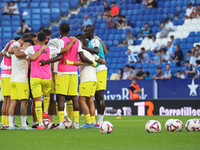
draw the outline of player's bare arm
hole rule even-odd
[[[41,49],[34,54],[29,56],[28,59],[32,61],[36,60],[42,53],[43,51],[44,50],[48,48],[48,46],[44,45],[42,45]]]
[[[106,53],[108,52],[106,47],[102,40],[97,36],[94,36],[94,38],[97,38],[101,43],[103,47],[104,54],[108,54]]]
[[[58,54],[57,56],[51,59],[47,60],[40,60],[39,62],[41,66],[43,66],[47,64],[53,63],[61,60],[63,56],[63,54]]]
[[[72,41],[63,48],[61,48],[61,53],[65,53],[69,51],[73,45],[78,39],[76,37],[72,37],[70,38],[71,40]]]
[[[94,47],[93,49],[83,46],[82,45],[82,49],[86,50],[92,54],[98,54],[99,52],[99,48],[98,47]]]
[[[96,61],[98,62],[105,65],[106,63],[105,59],[100,58]]]
[[[94,64],[94,62],[89,59],[85,56],[83,52],[79,52],[79,56],[82,62],[92,64]]]
[[[70,65],[80,66],[84,64],[81,60],[75,61],[76,62],[73,61],[65,60],[64,59],[63,64]]]

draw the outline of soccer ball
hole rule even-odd
[[[102,134],[108,134],[112,132],[113,130],[113,126],[109,121],[105,121],[100,125],[99,129]]]
[[[149,120],[146,124],[146,126],[145,127],[147,132],[152,133],[160,132],[161,130],[161,125],[159,121],[155,120]]]
[[[52,124],[51,120],[47,119],[45,119],[44,118],[43,123],[46,129],[52,129],[53,127],[53,122]]]
[[[187,121],[185,125],[186,130],[189,131],[199,131],[200,127],[200,123],[199,119],[191,119]]]
[[[170,125],[170,129],[169,130],[173,132],[181,132],[183,128],[183,124],[180,120],[176,119],[173,119]]]
[[[68,128],[72,128],[73,123],[71,119],[67,118],[65,118],[64,121],[64,125],[66,129]]]
[[[165,127],[167,131],[170,131],[170,124],[172,124],[173,119],[168,119],[165,124]]]

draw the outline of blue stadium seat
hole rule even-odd
[[[12,19],[16,20],[20,20],[20,18],[21,20],[20,15],[12,15]]]
[[[194,37],[195,36],[195,32],[190,32],[189,37]]]
[[[180,13],[181,11],[181,7],[176,7],[175,10],[176,8],[176,13]]]
[[[186,48],[189,49],[191,49],[193,47],[193,43],[187,43],[187,44]]]
[[[10,26],[11,22],[10,24],[10,20],[6,20],[2,21],[1,25],[4,26]]]
[[[196,37],[195,38],[195,42],[200,42],[200,36]]]
[[[12,25],[19,26],[20,26],[20,20],[12,20]]]
[[[32,26],[33,32],[38,32],[39,28],[40,30],[40,25],[42,24],[38,25],[34,25]]]
[[[22,8],[28,8],[28,3],[19,3],[19,7]]]
[[[10,20],[11,18],[11,16],[9,15],[2,15],[2,20]]]
[[[167,1],[165,3],[165,7],[170,7],[171,6],[171,2]]]
[[[114,63],[112,63],[110,67],[111,69],[115,69],[117,65]]]
[[[106,23],[102,23],[100,26],[102,29],[105,28],[106,28]]]
[[[4,34],[3,32],[3,37],[8,38],[12,38],[12,33],[10,32],[5,32]]]
[[[183,5],[183,1],[177,1],[177,6],[182,6]]]
[[[38,8],[39,6],[39,2],[31,2],[30,5],[31,8]]]
[[[171,62],[170,65],[170,67],[176,67],[176,62]]]
[[[41,25],[41,21],[39,20],[32,20],[32,24],[33,26],[37,25]]]
[[[33,16],[32,14],[32,19],[40,19],[41,18],[40,14],[34,14]]]
[[[33,14],[40,14],[41,13],[41,9],[37,8],[33,8],[32,11]]]
[[[61,7],[60,9],[62,14],[68,14],[68,9],[65,7]]]
[[[149,68],[155,68],[156,66],[156,64],[154,63],[150,63],[149,66]]]
[[[41,2],[40,5],[41,8],[49,8],[49,3],[47,2]]]
[[[51,4],[51,8],[59,8],[60,7],[60,3],[58,2],[52,2]],[[63,3],[62,4],[63,6]]]
[[[48,8],[43,8],[42,11],[43,14],[50,14],[50,9]]]
[[[188,43],[194,43],[195,40],[194,37],[188,37],[187,40]]]
[[[49,26],[50,20],[51,19],[42,19],[42,26]]]

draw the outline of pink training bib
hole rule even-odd
[[[50,49],[48,48],[44,50],[43,50],[42,54],[34,61],[31,61],[31,72],[30,77],[32,77],[44,79],[51,79],[51,71],[50,64],[48,64],[44,66],[40,66],[39,63],[40,60],[49,60],[50,58]],[[37,46],[33,46],[33,50],[34,48],[35,53],[40,50],[41,46],[39,45],[35,45]]]
[[[4,56],[4,65],[10,67],[12,63],[11,58],[12,57],[8,57]],[[11,76],[11,70],[3,70],[2,68],[2,74],[10,74]],[[13,40],[13,41],[10,42],[10,45],[8,49],[9,50],[11,46],[14,42],[17,42]]]
[[[78,66],[71,65],[67,65],[63,64],[63,61],[66,59],[70,61],[78,61],[78,51],[79,41],[76,41],[69,51],[66,53],[64,53],[62,60],[59,61],[58,68],[58,72],[71,72],[78,71]],[[70,37],[64,37],[60,39],[64,41],[64,46],[65,46],[69,43],[70,43],[71,40]]]

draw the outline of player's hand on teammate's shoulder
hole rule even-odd
[[[95,38],[101,41],[101,40],[98,36],[94,36],[94,38]]]
[[[76,42],[78,39],[75,37],[70,37],[71,41],[72,42]]]
[[[46,61],[44,60],[40,60],[39,62],[40,66],[42,66],[46,65]]]
[[[42,51],[43,50],[47,49],[49,47],[46,45],[42,45],[41,49],[42,47]]]

